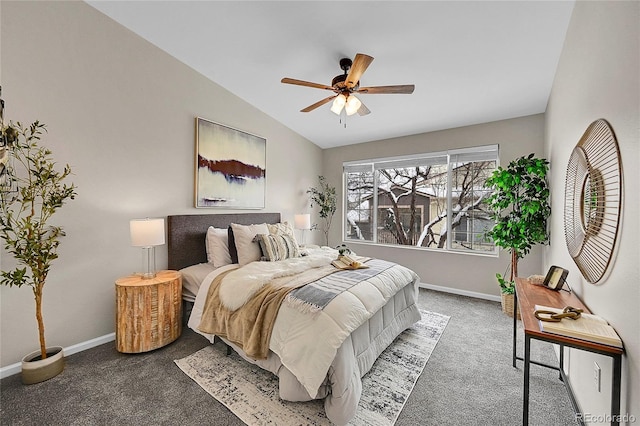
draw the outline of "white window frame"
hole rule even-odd
[[[343,163],[343,193],[342,226],[342,241],[349,242],[387,246],[400,247],[408,249],[446,251],[464,254],[492,256],[498,256],[499,251],[496,245],[493,251],[485,252],[452,248],[453,233],[451,228],[453,169],[452,164],[467,161],[496,161],[496,167],[499,167],[499,144],[473,147],[456,149],[429,153],[351,161]],[[347,201],[347,173],[360,172],[372,172],[374,188],[378,188],[379,180],[377,170],[386,168],[422,166],[432,164],[444,164],[445,157],[447,166],[447,239],[445,247],[441,249],[400,245],[381,244],[377,242],[378,214],[378,191],[374,189],[372,199],[372,241],[347,238],[345,229]]]

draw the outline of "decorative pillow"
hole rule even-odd
[[[211,263],[201,263],[187,267],[180,270],[183,279],[182,294],[183,299],[191,302],[195,301],[195,298],[202,283],[209,273],[215,269],[215,268]]]
[[[289,223],[285,221],[285,222],[274,224],[267,224],[269,229],[269,233],[272,234],[280,235],[284,234],[292,236],[295,240],[295,235],[293,227]]]
[[[234,260],[233,246],[237,254],[237,264],[244,265],[250,263],[250,262],[260,260],[261,256],[261,250],[258,242],[254,242],[254,237],[258,234],[268,234],[269,230],[266,223],[250,225],[242,225],[231,223],[229,230],[229,248],[231,259]]]
[[[228,235],[228,230],[211,226],[207,229],[206,240],[207,261],[217,267],[225,266],[232,263],[231,257],[229,252]]]
[[[258,242],[263,254],[262,259],[268,261],[277,261],[295,257],[300,257],[301,255],[297,242],[293,237],[287,234],[257,234],[254,240]]]

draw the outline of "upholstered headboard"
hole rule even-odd
[[[205,238],[209,225],[218,228],[226,228],[232,223],[246,225],[264,223],[278,223],[281,219],[280,213],[244,213],[242,214],[211,214],[189,215],[171,215],[167,217],[168,239],[168,269],[173,270],[178,270],[194,264],[207,262]]]

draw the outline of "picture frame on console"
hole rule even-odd
[[[201,118],[197,116],[196,121],[195,174],[195,208],[204,208],[261,209],[265,207],[266,173],[266,139],[262,137]]]

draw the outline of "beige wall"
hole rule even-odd
[[[39,119],[50,127],[46,139],[59,161],[72,164],[79,197],[60,211],[55,220],[68,230],[44,293],[48,343],[68,346],[114,332],[114,279],[139,269],[141,253],[129,245],[128,222],[131,218],[182,213],[214,212],[192,208],[194,119],[195,115],[267,137],[267,198],[265,211],[280,211],[286,220],[307,209],[306,188],[317,184],[317,174],[324,174],[332,184],[341,189],[341,162],[498,143],[501,147],[501,163],[532,152],[552,160],[552,245],[536,249],[521,263],[521,276],[539,272],[554,263],[570,268],[569,282],[592,310],[608,318],[620,333],[626,346],[623,410],[640,417],[640,328],[638,270],[639,223],[638,174],[640,167],[639,138],[638,35],[638,2],[577,2],[546,114],[321,151],[314,145],[81,2],[1,2],[1,49],[0,76],[9,119],[27,122]],[[584,282],[565,249],[562,218],[564,171],[572,148],[588,124],[600,116],[610,121],[618,137],[625,171],[624,210],[616,258],[605,281],[596,287]],[[459,290],[498,296],[494,273],[503,271],[509,259],[504,253],[498,258],[353,244],[359,253],[395,260],[416,269],[423,282]],[[32,294],[26,289],[0,288],[0,366],[8,366],[37,346]],[[583,409],[595,415],[608,412],[609,361],[572,352],[569,357],[570,373]],[[594,393],[591,379],[594,358],[603,369],[603,392]],[[343,240],[339,215],[330,237],[332,246]],[[166,250],[163,246],[158,253],[159,267],[166,265]],[[3,253],[2,268],[9,267],[10,261]],[[320,243],[320,232],[311,235]],[[285,159],[300,158],[292,164]]]
[[[45,288],[44,313],[48,344],[69,346],[114,332],[114,279],[141,269],[141,250],[130,246],[128,228],[130,218],[189,213],[215,213],[221,210],[193,209],[194,159],[194,119],[198,116],[265,137],[267,141],[267,187],[265,212],[282,212],[284,220],[293,220],[293,215],[308,208],[307,188],[315,183],[321,171],[321,152],[319,148],[82,2],[3,2],[1,19],[2,91],[8,119],[28,123],[37,119],[47,124],[49,131],[44,140],[53,150],[57,161],[72,165],[79,196],[53,217],[67,232]],[[18,289],[1,286],[1,342],[0,365],[5,366],[18,362],[23,355],[38,347],[33,298],[29,288]],[[166,267],[166,246],[159,247],[158,267]],[[3,253],[2,268],[9,268],[11,260]]]
[[[342,241],[342,225],[340,215],[343,207],[342,198],[342,163],[348,161],[441,151],[449,149],[498,144],[500,149],[500,162],[504,165],[516,158],[533,152],[538,156],[543,156],[544,115],[540,114],[531,116],[416,135],[324,150],[324,173],[330,183],[338,188],[338,214],[331,231],[330,244],[335,245]],[[499,257],[494,256],[462,254],[432,250],[420,250],[403,247],[386,247],[348,242],[358,254],[379,257],[400,263],[416,271],[424,284],[446,287],[456,292],[473,293],[498,297],[500,293],[495,278],[496,272],[503,273],[510,260],[507,252],[501,252]],[[541,247],[534,247],[531,253],[519,263],[519,274],[526,276],[536,273],[541,273],[542,262],[541,255],[542,251]],[[474,271],[472,276],[468,271]]]
[[[640,221],[640,202],[638,186],[640,179],[640,132],[639,42],[640,2],[588,2],[578,1],[575,7],[556,75],[546,113],[545,152],[552,163],[551,183],[553,211],[551,225],[552,242],[543,255],[545,265],[559,264],[569,269],[568,282],[591,310],[607,319],[616,329],[624,342],[626,349],[623,366],[623,413],[633,414],[640,421],[640,275],[639,271]],[[564,198],[565,168],[573,148],[591,122],[600,118],[608,120],[616,134],[620,149],[624,174],[623,209],[616,254],[606,277],[597,285],[590,284],[584,280],[568,252],[564,240],[563,210]],[[572,351],[568,358],[572,383],[583,411],[596,415],[610,413],[609,387],[611,376],[611,362],[606,358],[588,355],[579,351]],[[594,361],[602,368],[602,392],[596,392],[593,380]]]

